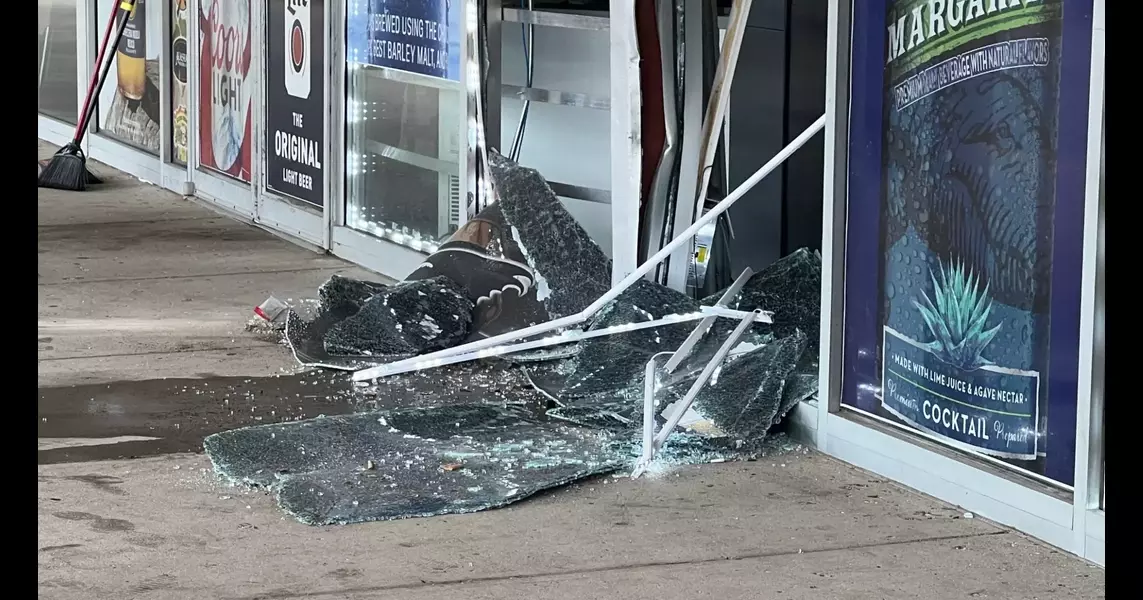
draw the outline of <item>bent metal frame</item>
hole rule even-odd
[[[581,326],[690,241],[705,226],[711,223],[826,126],[824,114],[722,200],[581,312],[518,330],[412,358],[355,371],[352,379],[357,382],[372,381],[382,377],[557,345],[629,331],[698,320],[698,324],[676,351],[659,353],[651,357],[645,368],[643,442],[642,454],[631,476],[638,477],[648,466],[687,412],[698,394],[726,358],[731,355],[740,338],[754,322],[772,323],[771,313],[759,309],[749,312],[726,308],[753,273],[748,267],[711,307],[703,307],[697,313],[667,316],[646,322],[625,324],[588,331]],[[694,165],[700,174],[694,200],[696,216],[702,206],[715,153],[711,150],[717,142],[725,119],[726,101],[737,64],[743,30],[752,0],[734,0],[728,29],[714,76],[712,100],[707,108],[700,137],[704,150]],[[739,319],[739,323],[707,363],[662,429],[657,434],[655,428],[658,406],[655,395],[661,385],[657,361],[670,354],[662,372],[670,373],[682,363],[718,317]],[[633,2],[612,2],[612,12],[620,11],[630,27],[612,30],[613,70],[634,69],[636,76],[623,83],[613,76],[613,87],[626,87],[612,92],[619,101],[626,99],[633,123],[638,119],[638,52],[634,41]],[[476,123],[477,152],[484,150],[483,123]],[[631,187],[625,191],[639,195],[638,176],[627,173]],[[558,330],[565,331],[544,338],[518,341]],[[613,176],[624,171],[613,166]],[[624,185],[612,191],[622,195]],[[628,166],[638,165],[638,160],[630,160]]]

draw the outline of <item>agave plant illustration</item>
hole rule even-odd
[[[959,368],[969,370],[993,363],[982,356],[984,350],[1001,328],[1002,324],[986,329],[992,303],[986,286],[982,293],[979,289],[977,277],[960,262],[948,267],[940,265],[940,282],[930,270],[933,287],[933,299],[921,291],[923,302],[913,301],[923,318],[927,327],[935,339],[925,345],[942,360]]]

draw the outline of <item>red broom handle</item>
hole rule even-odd
[[[83,104],[83,114],[77,126],[75,134],[75,139],[79,140],[82,136],[82,132],[86,129],[92,110],[90,104],[97,82],[107,47],[119,9],[119,4],[115,2],[107,23],[100,46],[95,66],[85,96]]]

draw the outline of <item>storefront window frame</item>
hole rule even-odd
[[[254,191],[254,221],[326,249],[330,232],[325,214],[329,211],[331,195],[330,180],[336,178],[337,172],[330,170],[331,111],[327,109],[331,101],[330,64],[326,63],[320,78],[323,83],[322,102],[326,110],[322,111],[321,155],[323,176],[321,206],[316,205],[278,193],[269,187],[269,157],[274,150],[269,145],[267,133],[270,126],[267,117],[271,95],[267,70],[278,67],[269,60],[268,9],[266,2],[254,0],[251,5],[252,29],[257,51],[250,75],[254,78],[251,110],[254,120],[251,129],[252,142],[251,186]],[[330,20],[336,21],[335,2],[325,0],[322,31],[325,47],[320,51],[324,61],[331,61],[334,57],[328,50],[339,43],[340,38],[330,37],[334,30]],[[318,51],[310,47],[310,53],[316,56]]]
[[[80,66],[83,62],[81,54],[84,45],[81,39],[82,10],[77,1],[74,9],[76,29],[75,34],[75,41],[76,63],[71,67],[74,69],[76,85],[75,95],[77,118],[82,109],[82,104],[84,89],[83,75],[85,70]],[[37,115],[52,122],[71,127],[74,132],[76,124],[41,111],[37,102]],[[47,61],[51,53],[49,39],[45,39],[45,47],[37,49],[41,61]],[[41,73],[41,80],[46,65],[41,63],[40,67]],[[63,68],[68,69],[66,63]],[[41,4],[46,0],[40,0]],[[48,26],[50,27],[50,20]]]
[[[1105,449],[1105,308],[1105,165],[1106,129],[1105,0],[1096,0],[1093,9],[1091,76],[1089,99],[1089,132],[1087,146],[1085,220],[1092,224],[1085,229],[1083,261],[1083,301],[1081,305],[1081,358],[1078,378],[1081,394],[1078,408],[1076,469],[1078,482],[1073,519],[1076,524],[1075,545],[1082,548],[1082,555],[1100,564],[1105,563],[1105,496],[1106,492]]]

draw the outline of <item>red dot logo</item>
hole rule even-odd
[[[290,51],[291,64],[296,72],[300,73],[305,62],[305,33],[299,21],[295,20],[291,28]]]

